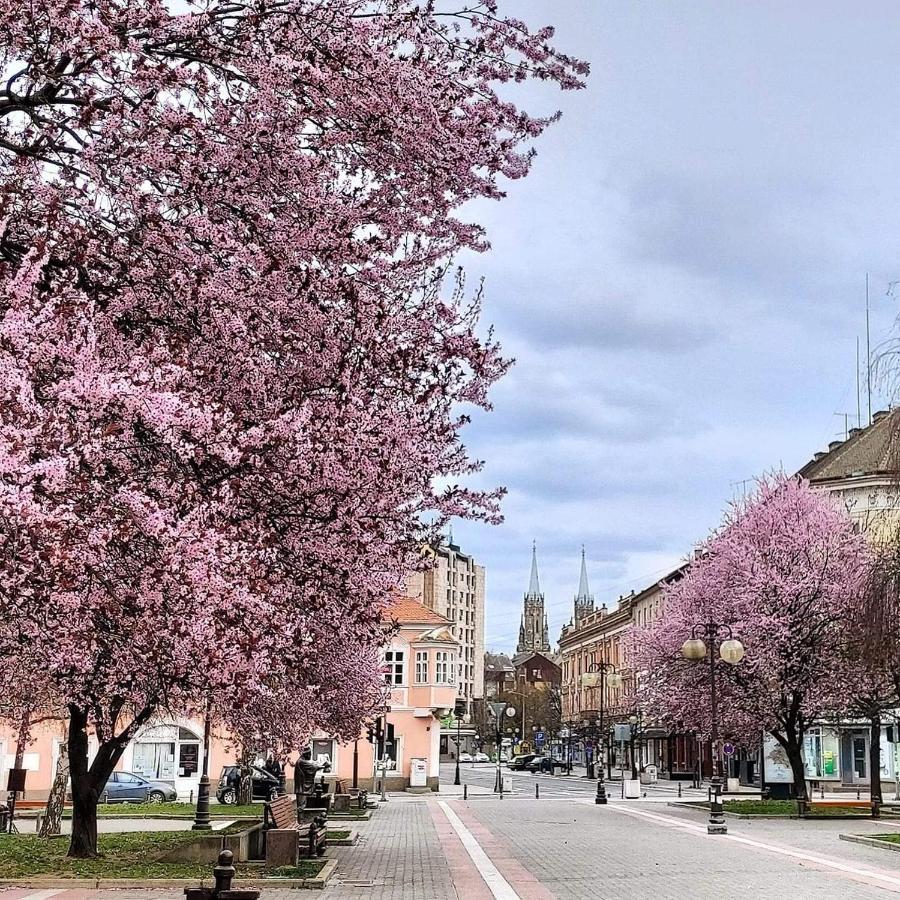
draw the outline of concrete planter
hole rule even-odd
[[[213,831],[204,833],[191,843],[175,848],[160,859],[165,862],[192,862],[216,864],[219,852],[223,849],[228,849],[233,853],[235,862],[245,862],[260,859],[264,854],[264,839],[262,822],[253,825],[242,831],[228,834]]]

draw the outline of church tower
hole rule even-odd
[[[517,655],[524,652],[534,652],[549,653],[551,649],[549,639],[549,631],[547,615],[544,609],[544,596],[541,592],[539,582],[536,554],[536,545],[534,543],[529,588],[524,597],[524,608],[520,625],[519,639],[516,651]]]
[[[593,612],[595,608],[594,597],[590,592],[586,568],[585,550],[582,546],[581,568],[578,592],[574,599],[574,622],[575,628],[579,628],[585,616]]]

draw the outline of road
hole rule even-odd
[[[537,785],[541,799],[590,798],[595,797],[597,781],[584,778],[584,769],[576,768],[571,775],[530,774],[510,771],[506,766],[502,766],[501,771],[505,779],[511,779],[513,787],[512,795],[516,797],[534,797]],[[496,764],[482,764],[460,763],[461,783],[480,790],[486,789],[493,792],[496,776]],[[680,787],[675,782],[661,781],[654,785],[641,785],[641,791],[644,799],[665,801],[678,799]],[[681,795],[685,798],[706,800],[707,795],[706,788],[694,789],[682,782]],[[444,763],[441,767],[441,783],[449,787],[454,782],[455,764]],[[621,797],[621,782],[616,771],[616,779],[607,783],[607,793],[610,798]]]

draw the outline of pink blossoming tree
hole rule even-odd
[[[722,527],[698,552],[681,580],[666,587],[663,616],[635,634],[631,662],[639,677],[639,694],[651,713],[672,726],[710,733],[711,711],[708,664],[684,660],[679,651],[695,623],[714,622],[730,626],[747,653],[736,667],[717,659],[720,732],[745,740],[748,746],[757,747],[761,731],[770,732],[786,752],[793,774],[796,795],[806,797],[802,749],[805,730],[818,716],[843,708],[845,689],[843,632],[847,614],[865,583],[869,555],[864,541],[834,498],[813,492],[807,483],[789,476],[763,478],[754,497],[731,508]]]
[[[551,29],[535,31],[500,14],[493,0],[460,6],[408,0],[205,0],[176,15],[163,0],[0,0],[0,328],[0,666],[49,678],[58,705],[67,710],[74,815],[71,855],[96,854],[96,800],[132,735],[162,709],[204,709],[240,736],[289,746],[318,726],[349,738],[377,694],[382,605],[424,538],[420,515],[497,517],[498,494],[475,494],[457,483],[476,468],[460,441],[461,405],[488,406],[487,390],[506,368],[494,339],[477,335],[479,299],[443,290],[453,253],[487,246],[482,230],[456,215],[461,203],[503,194],[498,180],[528,173],[531,141],[547,126],[498,96],[504,82],[535,78],[577,88],[587,68],[550,47]],[[98,753],[88,760],[88,732],[98,736]]]

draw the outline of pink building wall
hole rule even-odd
[[[410,783],[412,760],[424,760],[426,785],[436,790],[439,784],[440,718],[453,709],[457,696],[456,682],[458,643],[452,636],[449,620],[415,601],[402,598],[390,611],[399,627],[385,650],[395,661],[402,653],[402,663],[395,662],[390,669],[392,684],[387,722],[394,726],[396,763],[387,773],[387,790],[405,789]],[[183,800],[195,798],[202,764],[203,723],[196,720],[169,718],[142,729],[126,750],[118,768],[173,784]],[[64,722],[45,722],[35,726],[23,760],[27,772],[26,799],[46,799],[52,783],[60,744],[65,740]],[[332,768],[329,778],[352,782],[354,742],[341,743],[321,732],[313,738],[314,756],[329,756]],[[358,782],[361,787],[371,788],[377,783],[374,774],[374,749],[364,731],[356,742]],[[235,751],[226,740],[214,735],[211,741],[209,772],[214,791],[222,766],[236,762]],[[4,797],[8,771],[13,765],[17,735],[13,730],[0,725],[0,796]],[[188,772],[180,766],[188,761],[196,765],[196,771]],[[287,774],[290,788],[292,772],[289,764]]]

